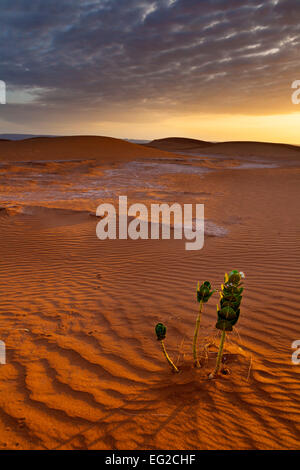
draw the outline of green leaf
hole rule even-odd
[[[219,319],[230,320],[228,321],[235,319],[236,317],[236,313],[230,306],[226,306],[219,310],[218,315]]]
[[[232,326],[230,322],[225,320],[219,320],[216,324],[216,328],[220,330],[224,330],[225,328],[225,331],[232,331]]]

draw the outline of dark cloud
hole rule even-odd
[[[40,89],[36,93],[36,103],[29,106],[6,105],[7,120],[19,120],[30,109],[32,119],[39,119],[46,110],[50,115],[62,114],[66,116],[76,110],[78,116],[109,116],[114,112],[122,112],[122,107],[138,110],[154,110],[163,112],[182,113],[191,111],[251,113],[280,112],[290,110],[290,83],[299,77],[300,23],[300,0],[261,1],[257,0],[81,0],[30,0],[1,0],[0,30],[1,42],[0,53],[1,77],[10,89]]]

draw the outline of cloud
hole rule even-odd
[[[249,0],[84,0],[76,2],[69,0],[53,0],[49,2],[20,0],[14,1],[2,0],[0,25],[1,35],[1,79],[6,81],[8,89],[17,94],[26,93],[36,90],[34,103],[30,102],[30,107],[6,104],[5,112],[8,120],[19,120],[30,114],[32,120],[40,119],[43,114],[73,118],[75,111],[79,119],[87,115],[106,119],[125,110],[179,114],[194,112],[237,113],[253,114],[291,111],[290,85],[299,75],[300,25],[300,2],[296,0],[263,1]]]

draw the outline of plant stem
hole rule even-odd
[[[201,316],[203,302],[201,299],[199,307],[199,311],[196,322],[196,326],[194,335],[193,346],[194,367],[200,368],[201,366],[198,359],[197,352],[197,340],[199,331]]]
[[[217,357],[216,365],[215,369],[209,376],[210,379],[214,378],[218,373],[220,368],[222,357],[225,339],[226,335],[225,326],[224,326],[221,337],[219,349]]]
[[[170,358],[166,350],[163,340],[160,340],[161,345],[162,347],[163,353],[167,361],[173,369],[174,371],[178,373],[179,371],[175,364],[173,362]]]

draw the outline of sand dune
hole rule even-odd
[[[113,161],[118,162],[150,158],[176,158],[176,153],[197,154],[208,156],[221,155],[225,157],[248,157],[287,158],[297,161],[300,157],[300,147],[290,145],[253,142],[234,142],[214,143],[191,139],[173,137],[164,139],[158,139],[146,144],[137,144],[122,140],[109,137],[89,136],[71,136],[67,137],[38,137],[15,141],[0,139],[0,161],[6,162],[23,161],[32,161],[89,160],[94,160],[104,163]]]
[[[80,160],[95,159],[102,162],[111,161],[119,161],[130,160],[138,158],[152,158],[168,156],[164,151],[150,148],[123,140],[109,137],[89,136],[71,136],[69,137],[39,137],[16,141],[0,141],[0,161],[32,161],[55,160]]]
[[[77,162],[7,163],[0,167],[0,287],[0,339],[6,343],[7,365],[0,365],[0,449],[300,449],[299,385],[300,367],[291,363],[292,341],[299,339],[300,266],[298,201],[300,168],[285,166],[284,158],[276,168],[240,169],[235,159],[224,159],[221,167],[214,160],[169,158],[167,165],[164,158],[128,163]],[[208,232],[219,227],[214,236],[206,236],[203,250],[194,252],[184,251],[184,240],[120,240],[100,241],[95,234],[97,218],[89,216],[101,201],[113,202],[125,191],[131,202],[157,202],[204,203]],[[199,351],[210,341],[208,361],[201,370],[192,367],[192,341],[198,306],[195,296],[196,281],[210,280],[215,288],[219,288],[224,273],[233,267],[246,272],[245,289],[240,320],[234,333],[227,335],[224,360],[231,373],[210,382],[207,377],[214,367],[219,336],[215,328],[217,295],[205,306],[200,333]],[[166,347],[181,371],[179,375],[171,373],[155,338],[154,327],[160,320],[167,325]],[[52,158],[49,142],[37,141],[38,161],[43,147],[47,158]],[[69,148],[65,139],[59,157],[72,157],[76,145]],[[123,143],[107,140],[107,148],[123,148]],[[82,145],[77,154],[85,157],[84,138],[77,141]],[[35,143],[30,142],[27,157],[31,158]],[[17,159],[25,159],[22,152]]]
[[[204,147],[208,147],[215,144],[210,142],[187,138],[173,137],[168,137],[170,138],[157,139],[150,142],[146,144],[144,144],[145,146],[159,149],[169,151],[182,151],[187,150],[191,151],[194,149],[198,149]]]
[[[145,145],[147,146],[172,152],[178,152],[208,155],[219,155],[239,157],[247,157],[251,156],[260,157],[289,158],[300,159],[300,147],[292,145],[284,144],[244,141],[233,141],[214,143],[199,140],[173,137],[155,140]]]

